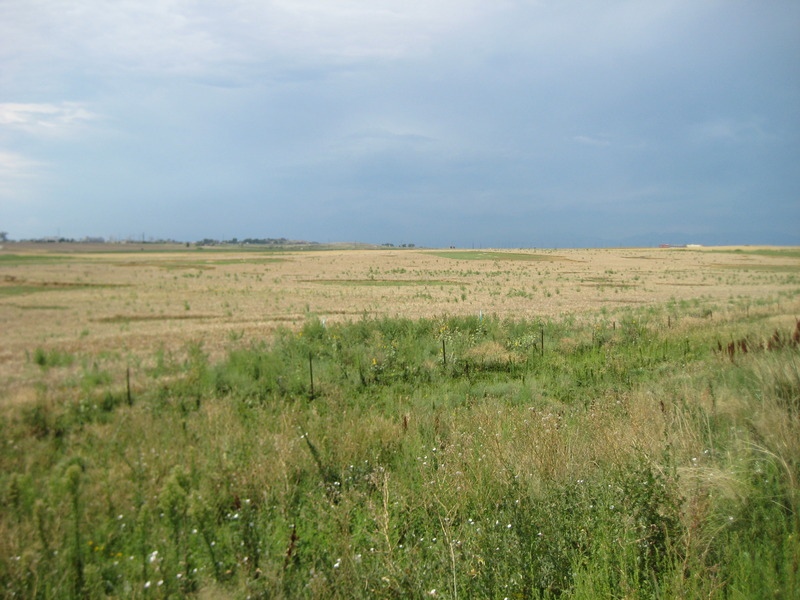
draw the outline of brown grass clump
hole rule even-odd
[[[493,341],[489,341],[470,348],[464,354],[464,358],[475,364],[485,368],[498,368],[524,362],[524,358],[518,354],[510,351],[497,342]]]

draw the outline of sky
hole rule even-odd
[[[800,245],[800,2],[793,0],[99,0],[0,0],[0,227],[12,240],[52,236],[182,240],[279,237],[320,242],[412,243],[434,247],[538,247],[653,246],[664,243]]]

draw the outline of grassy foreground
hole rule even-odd
[[[794,324],[772,322],[769,307],[728,318],[686,319],[667,307],[633,313],[620,321],[530,320],[460,317],[421,320],[381,319],[334,325],[311,319],[301,331],[285,331],[270,345],[231,347],[226,359],[213,365],[198,345],[177,356],[159,352],[148,363],[131,364],[132,387],[91,358],[38,350],[29,357],[43,372],[37,403],[2,409],[0,458],[0,588],[5,598],[556,598],[790,598],[800,589],[800,358]],[[46,377],[61,369],[76,372],[59,385]]]

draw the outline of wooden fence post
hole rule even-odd
[[[132,406],[133,402],[132,397],[130,379],[130,367],[128,367],[126,371],[126,388],[127,400],[128,406]]]
[[[315,395],[313,369],[312,354],[310,351],[309,353],[308,361],[309,363],[310,388],[310,399],[314,399]]]

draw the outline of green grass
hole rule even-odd
[[[25,295],[37,292],[45,291],[49,288],[45,286],[29,285],[0,285],[0,297],[9,296]]]
[[[0,266],[5,265],[17,265],[37,263],[48,263],[75,260],[76,257],[72,256],[67,256],[47,254],[22,254],[24,255],[0,253]]]
[[[800,258],[800,248],[792,247],[786,247],[788,248],[765,249],[745,249],[723,250],[710,250],[711,252],[720,253],[725,253],[741,255],[755,255],[779,258]]]
[[[42,348],[37,348],[34,352],[31,358],[32,362],[45,369],[50,367],[67,366],[71,365],[74,361],[74,356],[67,352],[63,352],[57,349],[46,350]]]
[[[625,312],[601,319],[522,320],[445,316],[435,319],[370,319],[334,325],[311,319],[299,330],[281,330],[273,342],[242,346],[233,337],[227,357],[213,363],[198,344],[173,355],[162,350],[133,370],[130,400],[124,370],[81,357],[82,369],[62,385],[53,382],[58,368],[73,364],[56,351],[37,350],[31,360],[44,368],[38,399],[23,407],[6,407],[0,426],[5,442],[0,448],[0,584],[6,597],[145,598],[712,598],[789,597],[797,589],[800,554],[800,356],[797,348],[758,349],[775,328],[769,313],[689,326],[677,306]],[[748,336],[751,352],[730,357],[715,344]]]

